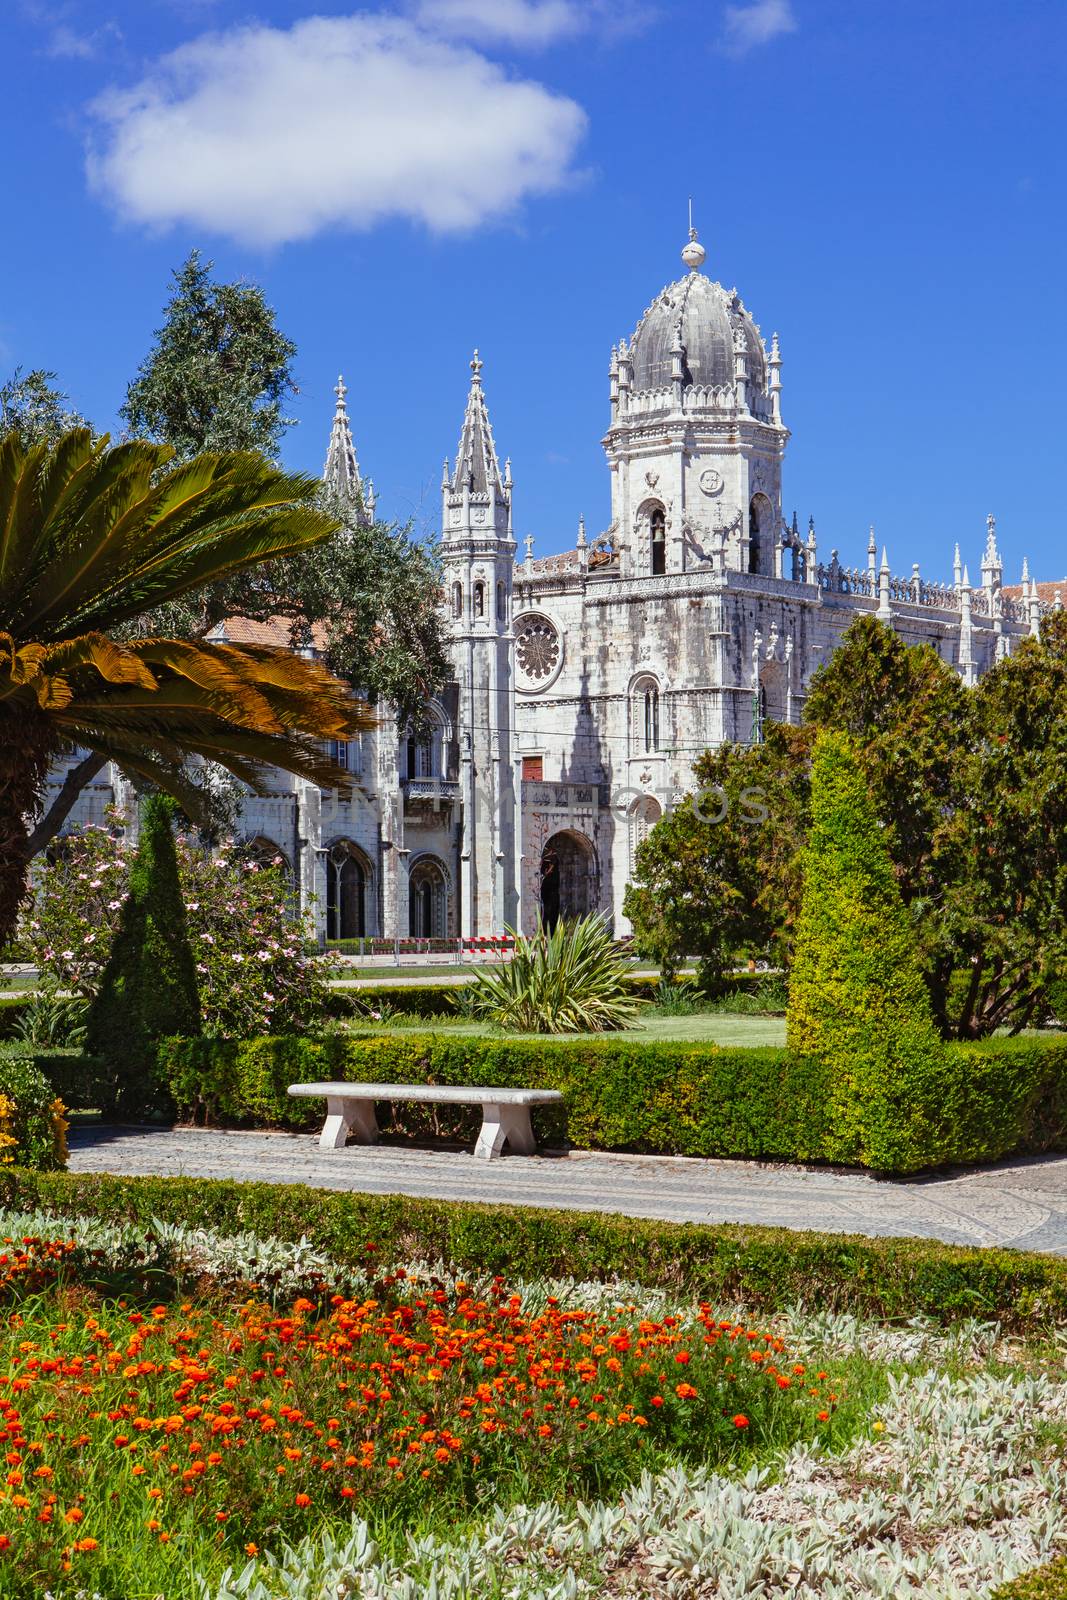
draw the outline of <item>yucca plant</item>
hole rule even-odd
[[[603,917],[595,914],[579,920],[558,922],[550,934],[542,931],[530,938],[516,935],[513,959],[495,970],[480,972],[463,993],[463,1010],[467,1015],[516,1032],[551,1033],[605,1032],[624,1028],[635,1020],[643,1002],[633,995],[628,983],[629,965],[617,950]]]
[[[335,531],[339,524],[313,507],[318,480],[285,474],[252,454],[205,454],[164,474],[171,450],[137,441],[113,447],[80,428],[64,435],[52,449],[43,443],[26,450],[14,434],[0,440],[0,946],[11,936],[25,887],[31,823],[40,808],[47,773],[59,754],[76,746],[118,762],[127,773],[167,791],[195,818],[203,807],[202,794],[185,769],[190,756],[219,763],[259,792],[270,767],[291,771],[323,785],[345,788],[351,781],[322,754],[321,741],[347,738],[373,722],[366,705],[320,664],[283,650],[134,635],[138,616],[249,567],[304,550]]]

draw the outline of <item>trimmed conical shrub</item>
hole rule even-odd
[[[810,836],[804,859],[804,887],[789,985],[788,1042],[791,1050],[821,1063],[830,1100],[825,1156],[885,1170],[906,1171],[937,1162],[949,1147],[945,1137],[944,1048],[934,1024],[912,929],[866,782],[849,737],[825,730],[817,738],[813,758]]]
[[[200,1034],[200,1010],[194,957],[189,943],[173,833],[174,801],[161,794],[148,796],[142,807],[139,843],[131,866],[127,898],[122,909],[120,925],[99,990],[89,1012],[87,1049],[110,1065],[116,1082],[114,1109],[124,1116],[139,1116],[163,1108],[155,1074],[155,1043],[164,1036]]]

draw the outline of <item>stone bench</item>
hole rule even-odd
[[[530,1107],[561,1103],[562,1093],[553,1090],[461,1087],[407,1084],[331,1082],[289,1085],[288,1092],[292,1097],[326,1097],[327,1114],[319,1141],[320,1149],[341,1149],[351,1134],[361,1144],[376,1144],[379,1131],[375,1113],[375,1101],[403,1101],[427,1103],[480,1105],[483,1110],[483,1121],[474,1153],[478,1158],[491,1159],[499,1156],[506,1142],[516,1154],[531,1155],[537,1153],[530,1120]]]

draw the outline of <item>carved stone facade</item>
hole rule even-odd
[[[431,709],[432,735],[416,741],[388,720],[342,753],[358,782],[350,801],[281,776],[270,798],[247,800],[242,831],[279,849],[324,937],[481,938],[598,909],[623,933],[622,901],[638,844],[691,786],[691,764],[709,745],[758,739],[767,720],[799,720],[809,682],[857,613],[875,614],[911,642],[927,642],[970,683],[1039,624],[1042,611],[1061,602],[1030,581],[1005,589],[992,517],[977,587],[956,554],[951,585],[894,575],[871,534],[863,566],[842,565],[836,549],[820,561],[814,522],[803,531],[783,516],[782,470],[789,433],[782,419],[780,341],[766,345],[739,297],[703,274],[704,251],[693,233],[683,252],[686,275],[663,290],[609,360],[610,422],[604,441],[611,486],[611,523],[591,540],[581,520],[573,550],[535,561],[530,537],[518,562],[513,529],[511,468],[498,462],[476,353],[455,465],[446,460],[442,483],[444,598],[453,638],[454,680]],[[326,477],[365,501],[340,384]],[[117,775],[88,794],[79,816],[96,815],[119,785]]]

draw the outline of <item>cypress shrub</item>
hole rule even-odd
[[[934,1025],[913,932],[875,810],[851,741],[842,733],[826,730],[818,734],[813,757],[810,836],[804,859],[804,885],[790,983],[787,1019],[789,1050],[824,1065],[829,1093],[826,1156],[879,1169],[906,1172],[956,1156],[955,1133],[945,1095],[951,1078],[947,1053]]]
[[[189,944],[173,834],[174,800],[157,793],[147,798],[142,808],[140,837],[130,871],[129,888],[112,951],[87,1020],[87,1053],[113,1063],[116,1073],[114,1106],[105,1108],[134,1118],[166,1108],[155,1073],[156,1041],[169,1034],[197,1035],[200,1030],[200,1010],[194,957]]]

